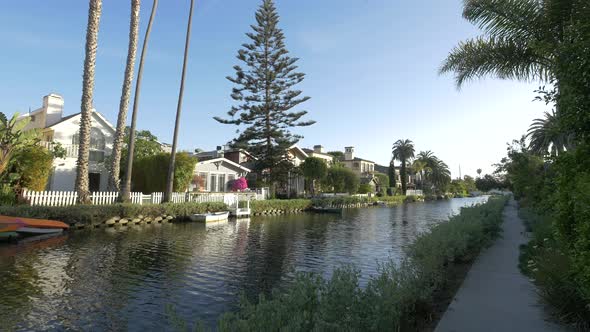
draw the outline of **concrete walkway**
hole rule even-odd
[[[566,331],[566,329],[549,322],[537,295],[534,286],[520,271],[518,267],[519,245],[528,242],[524,235],[524,226],[517,214],[516,202],[511,200],[504,211],[503,233],[493,246],[482,252],[472,267],[461,287],[436,328],[435,332],[504,331]]]

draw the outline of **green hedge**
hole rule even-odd
[[[69,224],[73,224],[77,222],[90,225],[99,224],[113,217],[132,218],[142,215],[146,217],[156,217],[164,215],[170,215],[182,218],[197,213],[202,213],[210,211],[216,211],[227,210],[227,206],[222,203],[182,203],[178,204],[169,203],[165,204],[148,204],[144,205],[130,204],[118,204],[98,206],[94,205],[80,205],[65,207],[51,207],[22,205],[14,206],[0,206],[0,215],[23,217],[58,220]]]
[[[463,208],[460,215],[452,217],[448,222],[437,225],[431,231],[419,237],[407,250],[407,258],[400,264],[390,262],[382,264],[377,275],[371,277],[365,289],[359,286],[360,271],[352,267],[345,267],[334,271],[331,279],[327,280],[316,274],[302,273],[297,275],[295,282],[281,293],[275,291],[270,298],[261,295],[257,304],[243,300],[238,312],[224,314],[219,321],[218,330],[223,331],[358,331],[384,331],[415,330],[417,321],[427,319],[432,310],[436,291],[443,289],[450,274],[450,267],[454,262],[472,259],[499,234],[506,197],[490,199],[488,203],[474,207]]]
[[[306,210],[312,207],[312,201],[305,199],[298,199],[282,200],[277,199],[273,200],[265,200],[253,201],[249,204],[252,210],[251,213],[261,213],[267,211],[276,210],[283,211]]]
[[[590,331],[590,301],[584,298],[582,288],[575,277],[574,261],[562,242],[556,237],[553,226],[554,220],[550,215],[542,214],[528,207],[519,209],[519,214],[525,223],[528,231],[532,232],[532,240],[526,245],[521,246],[520,267],[523,273],[533,280],[538,288],[541,298],[552,307],[559,318],[563,321],[573,325],[582,331]]]

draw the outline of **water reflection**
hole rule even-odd
[[[282,287],[292,280],[296,271],[318,272],[329,278],[333,269],[344,264],[353,264],[362,270],[362,284],[377,270],[377,262],[389,258],[400,259],[404,249],[420,233],[458,212],[459,208],[483,200],[478,198],[402,205],[398,207],[348,210],[341,216],[309,214],[267,217],[210,225],[194,224],[160,224],[72,233],[67,236],[20,246],[0,246],[0,330],[165,330],[168,323],[165,312],[165,305],[172,304],[179,315],[191,322],[198,318],[212,325],[220,313],[235,309],[241,292],[253,299],[259,293]]]

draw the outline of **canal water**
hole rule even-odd
[[[253,299],[260,293],[283,287],[293,280],[296,271],[316,272],[328,277],[334,268],[350,263],[362,270],[362,284],[377,271],[378,263],[389,259],[398,260],[403,257],[403,249],[415,239],[416,235],[426,231],[433,225],[445,221],[462,207],[485,201],[484,197],[421,203],[413,203],[390,208],[347,209],[342,216],[313,214],[263,217],[211,226],[196,223],[147,225],[76,232],[57,238],[24,245],[0,245],[0,331],[25,330],[127,330],[131,331],[154,330],[168,330],[171,323],[169,318],[170,308],[178,316],[190,323],[199,320],[213,327],[220,314],[236,308],[241,294]]]

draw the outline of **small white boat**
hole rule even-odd
[[[213,222],[227,220],[229,216],[229,212],[218,212],[214,213],[198,214],[194,214],[189,218],[193,221],[198,222]]]

